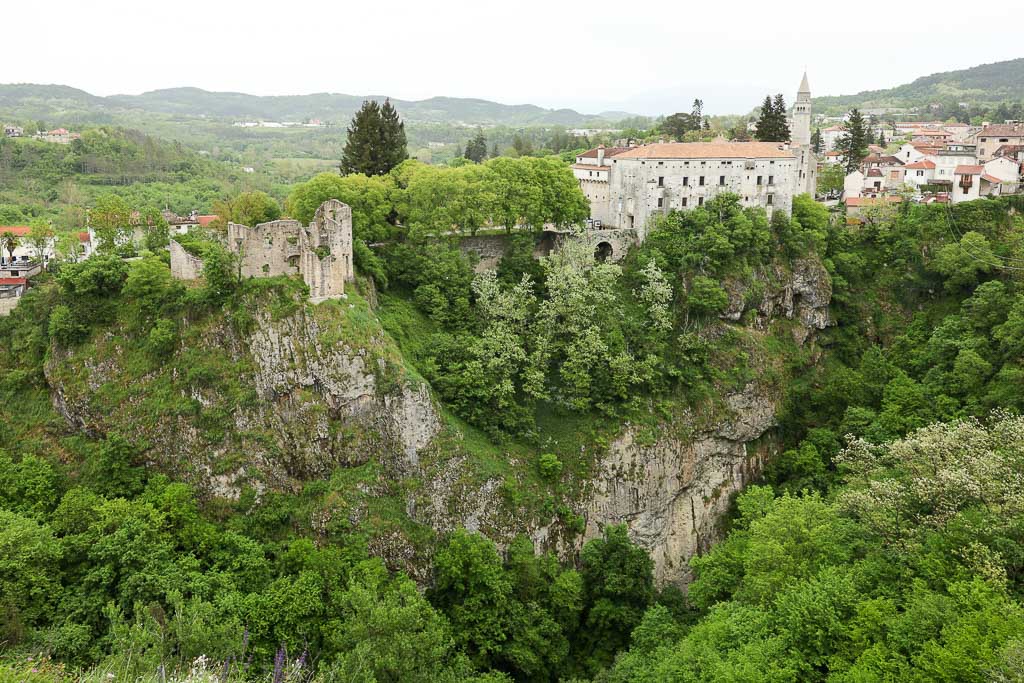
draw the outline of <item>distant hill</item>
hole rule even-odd
[[[260,96],[229,92],[212,92],[190,87],[156,90],[137,95],[94,96],[84,91],[59,85],[13,84],[0,86],[0,114],[22,118],[58,119],[71,122],[82,120],[102,122],[128,112],[156,113],[179,116],[242,120],[255,119],[277,121],[315,118],[336,123],[347,123],[365,99],[384,100],[383,96],[361,96],[325,93],[296,96]],[[609,116],[624,118],[630,115],[621,111],[598,115],[586,115],[570,109],[547,109],[533,105],[507,105],[480,99],[444,97],[436,97],[418,101],[392,100],[407,122],[524,125],[584,125],[610,120]]]
[[[865,107],[917,107],[948,101],[995,104],[1000,102],[1024,100],[1024,58],[981,65],[961,70],[938,73],[919,78],[910,83],[884,90],[867,91],[852,95],[814,98],[813,104],[816,111],[825,111],[832,108]]]

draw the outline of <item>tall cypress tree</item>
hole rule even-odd
[[[787,109],[784,98],[782,93],[778,93],[774,100],[773,109],[776,137],[773,141],[782,142],[788,142],[791,138],[791,134],[787,120]]]
[[[774,119],[773,115],[774,109],[773,103],[770,95],[766,95],[765,99],[761,107],[760,115],[756,123],[754,133],[757,140],[762,141],[771,141],[776,133],[773,129],[774,123]]]
[[[847,174],[857,169],[866,155],[869,142],[869,132],[865,121],[858,109],[852,108],[844,128],[846,132],[837,140],[836,149],[842,154]]]
[[[386,168],[382,173],[386,173],[408,158],[407,141],[403,123],[397,111],[387,97],[381,108],[382,130],[382,161]]]
[[[767,94],[761,108],[761,113],[755,127],[755,136],[759,141],[778,142],[786,142],[791,138],[788,124],[786,120],[786,105],[782,94],[780,93],[773,100],[771,96]]]
[[[821,154],[823,145],[823,140],[820,127],[815,129],[815,131],[811,138],[812,151],[816,154]]]
[[[382,107],[372,100],[366,100],[355,115],[350,125],[341,163],[342,174],[384,175],[407,158],[406,140],[404,125],[388,99]]]

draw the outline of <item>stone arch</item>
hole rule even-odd
[[[601,241],[596,245],[594,253],[595,259],[599,262],[603,262],[611,260],[615,255],[614,249],[610,241]]]

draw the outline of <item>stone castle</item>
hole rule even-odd
[[[315,300],[341,296],[344,292],[345,282],[354,279],[351,207],[336,200],[328,200],[319,207],[308,227],[295,220],[280,220],[259,224],[253,227],[232,223],[228,224],[226,246],[238,258],[241,277],[271,277],[281,275],[300,275],[310,290],[310,297]],[[178,242],[171,240],[170,247],[172,275],[180,279],[196,279],[201,275],[202,260],[188,253]]]

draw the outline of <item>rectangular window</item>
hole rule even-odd
[[[699,186],[704,186],[705,182],[705,177],[703,176],[699,176]]]
[[[759,175],[757,176],[756,185],[760,187],[763,183],[763,176]]]
[[[767,205],[772,207],[773,203],[774,195],[772,194],[768,194],[767,197]]]
[[[658,187],[664,187],[664,177],[659,175],[658,180]]]
[[[684,176],[682,180],[682,184],[685,186],[688,186],[688,177]]]
[[[663,208],[663,204],[664,200],[663,198],[658,198],[657,203],[658,208]]]
[[[722,175],[724,176],[720,176],[719,181],[719,185],[723,187],[726,183],[726,176]]]
[[[687,207],[688,201],[688,199],[684,197],[682,198],[681,199],[681,207]]]
[[[768,185],[773,185],[774,183],[774,177],[773,175],[769,175],[768,178]]]
[[[699,197],[698,200],[698,206],[703,206],[704,200],[704,198],[703,197]]]

